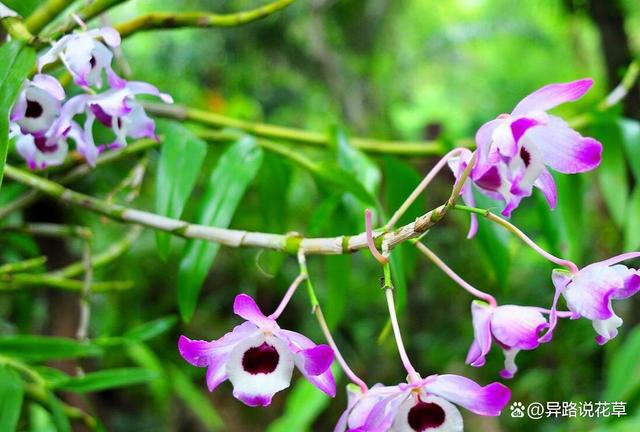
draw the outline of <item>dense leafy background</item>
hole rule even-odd
[[[360,232],[365,204],[390,215],[434,162],[435,158],[364,155],[349,145],[350,134],[410,140],[438,137],[447,146],[472,134],[481,123],[511,109],[523,95],[547,83],[592,76],[597,82],[585,99],[555,110],[567,118],[589,113],[591,122],[583,132],[599,137],[605,144],[604,160],[598,172],[573,177],[557,177],[561,205],[552,213],[538,194],[522,204],[513,221],[551,250],[583,264],[640,247],[640,125],[637,118],[623,118],[621,107],[599,114],[595,107],[617,80],[606,76],[605,53],[616,48],[600,45],[599,28],[586,12],[586,1],[488,0],[321,1],[301,1],[264,21],[240,28],[154,32],[135,35],[123,44],[123,54],[135,78],[154,83],[181,103],[241,118],[325,132],[333,144],[325,149],[292,147],[318,165],[313,171],[256,147],[250,136],[229,145],[203,142],[191,134],[192,125],[166,122],[160,127],[167,141],[150,152],[147,176],[134,206],[189,220],[253,230],[328,235]],[[34,287],[0,295],[0,354],[38,364],[52,391],[38,399],[26,392],[20,420],[1,414],[22,402],[22,382],[10,367],[0,367],[0,430],[17,421],[21,430],[68,430],[57,397],[96,413],[107,430],[207,430],[260,431],[331,430],[346,403],[344,391],[332,402],[302,380],[276,397],[270,409],[251,409],[232,398],[228,382],[212,395],[205,391],[204,370],[187,367],[176,351],[177,336],[215,339],[240,322],[231,313],[232,298],[241,291],[256,297],[265,311],[273,309],[298,270],[294,259],[276,253],[213,247],[145,232],[122,258],[96,272],[96,279],[133,279],[132,291],[92,296],[91,345],[25,335],[73,337],[76,324],[76,295]],[[512,418],[506,413],[496,420],[465,414],[468,430],[541,431],[636,431],[640,422],[640,353],[639,298],[614,305],[625,321],[621,334],[604,348],[596,346],[589,321],[562,322],[552,343],[518,357],[521,370],[512,383],[513,399],[524,402],[622,400],[628,402],[628,419],[547,419],[536,422]],[[393,253],[404,332],[410,355],[422,373],[462,373],[485,383],[496,379],[503,358],[498,351],[492,352],[484,369],[472,369],[463,363],[472,335],[469,310],[471,298],[411,248],[405,245]],[[311,276],[338,343],[354,369],[370,383],[402,381],[404,375],[391,338],[385,334],[386,308],[378,284],[380,270],[367,253],[348,256],[309,258]],[[495,294],[502,303],[545,305],[552,301],[551,266],[513,238],[483,221],[476,240],[466,241],[467,215],[450,214],[424,240],[468,281]],[[10,215],[2,225],[26,220],[82,224],[93,228],[95,251],[102,251],[124,237],[130,228],[46,199],[22,212]],[[49,271],[79,260],[82,242],[50,240],[3,233],[0,238],[0,264],[47,254]],[[108,19],[112,24],[151,10],[212,9],[211,1],[133,0],[115,9]],[[104,198],[136,164],[130,160],[96,170],[71,187]],[[302,289],[280,320],[282,326],[301,331],[318,341],[322,339]],[[446,199],[452,180],[447,172],[411,210],[403,223]],[[631,52],[640,53],[640,9],[634,0],[621,1]],[[252,0],[216,2],[216,12],[239,11],[256,5]],[[0,194],[0,206],[24,191],[21,187],[6,181]],[[38,0],[5,2],[26,14]],[[71,379],[58,371],[73,375],[78,360],[89,373],[83,378]],[[187,323],[178,320],[179,306],[192,319]]]

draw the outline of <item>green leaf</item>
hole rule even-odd
[[[176,325],[177,319],[174,315],[164,317],[145,323],[130,330],[125,333],[124,338],[131,339],[138,341],[144,341],[152,339],[169,330]]]
[[[327,395],[322,392],[306,380],[298,380],[288,395],[287,398],[283,415],[268,426],[267,432],[304,432],[309,431],[311,426],[314,421],[324,410],[329,404],[331,400]],[[334,375],[338,369],[333,367]],[[335,376],[337,382],[340,376]]]
[[[197,212],[196,223],[223,228],[228,227],[235,212],[248,186],[253,180],[261,165],[263,154],[261,149],[257,146],[253,137],[245,136],[228,148],[222,155],[210,176],[208,184],[200,200],[201,205]],[[182,318],[187,321],[191,318],[195,310],[198,296],[203,283],[211,267],[220,246],[218,243],[191,240],[187,244],[180,265],[178,275],[178,304]]]
[[[375,196],[379,189],[381,178],[381,173],[379,167],[367,156],[363,152],[352,146],[345,132],[341,129],[337,129],[332,135],[332,140],[336,150],[338,165],[345,171],[353,175],[359,182],[371,195]]]
[[[337,229],[340,229],[336,225],[342,226],[346,225],[345,221],[333,217],[341,203],[342,194],[332,194],[316,205],[313,212],[309,218],[308,231],[310,236],[314,236],[329,235],[333,234],[332,229],[337,233]]]
[[[223,422],[221,418],[214,408],[210,400],[203,395],[202,391],[193,384],[189,378],[185,375],[175,366],[170,366],[169,371],[171,377],[173,389],[175,393],[184,403],[186,407],[192,411],[202,423],[206,426],[207,430],[214,431],[226,430]]]
[[[631,250],[636,250],[640,245],[640,187],[636,186],[627,205],[627,209],[624,227],[624,250],[630,251]]]
[[[607,380],[604,395],[604,400],[613,401],[626,401],[640,390],[640,363],[638,360],[640,357],[640,326],[636,326],[628,335],[623,342],[613,354],[607,366]]]
[[[628,188],[628,180],[627,171],[623,149],[623,139],[621,125],[618,121],[607,121],[601,120],[594,124],[594,135],[602,142],[604,147],[602,157],[602,161],[597,171],[602,194],[610,214],[613,220],[619,228],[623,225],[625,214],[625,208],[629,193]]]
[[[46,409],[39,405],[33,403],[29,405],[29,427],[30,432],[58,432],[54,421],[50,413]]]
[[[350,217],[359,227],[362,223],[364,210],[369,206],[374,206],[378,213],[382,213],[382,208],[377,197],[381,179],[381,170],[371,159],[358,149],[352,146],[345,132],[337,127],[331,134],[331,142],[338,168],[342,173],[342,177],[352,190],[348,190],[349,194],[344,195],[342,200]]]
[[[632,172],[635,178],[636,183],[640,183],[640,157],[637,156],[640,154],[640,121],[622,118],[618,120],[622,134],[623,144],[626,155],[626,159],[631,167]]]
[[[8,7],[18,12],[21,16],[26,17],[32,13],[36,8],[40,6],[43,0],[3,0],[2,2]]]
[[[61,401],[57,398],[53,392],[48,392],[48,401],[52,416],[58,432],[71,432],[71,427],[70,422],[64,411],[64,408]]]
[[[66,390],[79,393],[93,392],[122,387],[126,387],[149,382],[157,378],[157,373],[141,368],[120,368],[88,373],[83,376],[70,378],[66,381],[57,383],[56,388],[62,390]]]
[[[351,193],[364,204],[377,207],[377,198],[370,193],[353,175],[337,165],[333,162],[329,161],[322,161],[315,164],[312,172],[322,184],[327,187],[332,186],[334,190]]]
[[[558,194],[558,203],[555,212],[558,216],[558,227],[560,234],[559,254],[572,260],[577,261],[581,261],[584,253],[586,236],[585,203],[585,183],[584,176],[580,175],[555,175]]]
[[[352,286],[351,280],[353,264],[351,254],[343,255],[329,256],[325,257],[325,263],[327,291],[323,304],[325,312],[325,318],[330,329],[334,329],[341,321],[346,310],[350,294],[349,289],[344,288]]]
[[[287,196],[291,181],[291,166],[283,158],[265,151],[262,166],[258,175],[260,181],[256,184],[260,196],[261,206],[262,225],[267,232],[281,233],[287,231],[287,219],[288,213]],[[258,254],[257,261],[260,267],[273,277],[277,274],[284,261],[286,254],[267,250],[260,250]]]
[[[384,172],[385,186],[384,190],[386,207],[390,214],[401,206],[406,198],[410,195],[421,180],[421,176],[413,166],[394,157],[386,157],[384,161]],[[399,226],[411,222],[426,211],[424,199],[417,199],[408,209],[395,226]]]
[[[33,48],[26,46],[20,41],[15,40],[6,42],[0,47],[0,186],[1,188],[4,171],[4,167],[8,150],[9,118],[10,111],[17,97],[25,79],[35,64],[35,52]]]
[[[16,426],[19,419],[22,405],[24,392],[21,379],[18,373],[6,366],[0,366],[0,431],[6,431],[8,432],[16,430]]]
[[[0,354],[6,355],[28,361],[40,361],[62,359],[85,357],[98,356],[102,354],[101,348],[93,344],[79,342],[73,339],[58,337],[53,337],[29,335],[18,335],[14,336],[6,336],[0,337]]]
[[[175,122],[164,121],[158,123],[160,134],[164,137],[161,149],[161,153],[158,163],[155,200],[157,213],[163,216],[179,219],[196,183],[201,168],[205,158],[207,146],[205,142],[195,136],[192,132]],[[170,245],[170,234],[156,231],[156,239],[158,251],[163,260],[168,257]]]
[[[156,374],[158,378],[149,383],[150,391],[159,405],[159,413],[165,413],[170,394],[169,380],[167,378],[164,366],[160,359],[146,344],[139,342],[126,344],[126,350],[127,354],[137,366],[141,367]]]

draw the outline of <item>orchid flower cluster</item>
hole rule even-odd
[[[70,139],[74,142],[77,150],[90,165],[94,166],[99,154],[106,149],[120,148],[127,145],[127,137],[136,139],[145,137],[156,138],[154,121],[146,115],[144,108],[136,99],[137,95],[145,94],[160,97],[165,103],[172,103],[172,98],[149,83],[124,80],[115,73],[112,67],[114,55],[112,49],[120,45],[120,34],[110,26],[99,29],[77,32],[63,37],[38,59],[38,74],[25,81],[10,115],[10,136],[15,139],[16,149],[31,169],[43,169],[49,166],[62,164],[68,152]],[[60,61],[82,92],[68,99],[59,80],[43,71],[43,67]],[[114,140],[109,143],[96,144],[94,138],[94,124],[96,120],[113,132]],[[105,75],[109,88],[100,93]],[[84,119],[81,125],[75,118],[82,115]]]
[[[348,405],[335,428],[335,432],[463,431],[463,419],[456,405],[482,416],[497,416],[510,400],[511,392],[503,383],[495,382],[482,386],[466,377],[448,374],[420,377],[410,362],[402,342],[394,305],[388,259],[375,248],[369,211],[365,218],[367,241],[372,254],[385,268],[385,291],[391,323],[401,360],[407,372],[407,381],[393,386],[377,384],[370,388],[353,373],[340,354],[320,312],[318,320],[330,345],[316,345],[301,334],[281,329],[275,321],[299,284],[300,276],[292,285],[276,312],[266,318],[253,300],[243,293],[237,296],[233,311],[247,321],[217,340],[209,342],[180,337],[178,346],[182,357],[194,366],[207,367],[206,382],[211,391],[228,378],[232,383],[234,396],[250,406],[267,406],[273,395],[289,385],[294,365],[311,382],[328,395],[334,396],[336,391],[330,365],[335,357],[352,382],[347,387]],[[483,125],[476,135],[477,155],[464,148],[453,150],[438,163],[398,211],[405,209],[442,167],[448,165],[455,175],[454,200],[458,191],[467,205],[460,208],[471,212],[470,238],[476,234],[478,209],[474,208],[474,190],[505,203],[502,214],[508,218],[523,199],[531,195],[534,187],[540,189],[553,209],[557,203],[557,192],[551,170],[567,174],[586,172],[597,167],[601,161],[602,144],[593,138],[582,136],[561,119],[545,112],[559,104],[580,99],[592,85],[592,79],[584,79],[572,82],[548,85],[525,97],[510,114],[503,114]],[[506,227],[542,256],[563,268],[553,270],[551,277],[555,290],[550,309],[531,306],[499,305],[494,297],[468,284],[419,241],[415,245],[457,283],[478,299],[471,302],[471,319],[474,336],[465,362],[474,367],[483,367],[494,342],[502,349],[505,359],[504,368],[499,374],[504,379],[511,379],[517,372],[515,358],[520,350],[532,350],[551,340],[559,318],[577,319],[583,317],[592,321],[597,344],[603,344],[616,336],[623,320],[613,312],[612,300],[625,299],[640,291],[640,271],[626,266],[621,262],[640,257],[640,252],[626,253],[580,268],[572,262],[555,256],[544,250],[509,222],[494,216]],[[558,311],[560,297],[566,300],[568,311]],[[398,221],[397,213],[390,221]]]

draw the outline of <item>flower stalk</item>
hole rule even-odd
[[[292,283],[286,292],[283,298],[277,308],[269,317],[270,319],[277,320],[282,313],[285,309],[293,295],[303,280],[307,279],[307,275],[300,273]]]
[[[388,230],[392,229],[393,227],[407,210],[424,191],[437,174],[445,167],[450,159],[460,154],[461,149],[454,149],[441,158],[409,196],[396,211],[387,223],[385,227]]]
[[[425,245],[419,241],[414,244],[418,249],[448,276],[469,293],[478,298],[486,302],[493,307],[497,306],[497,302],[493,296],[474,287],[464,280],[443,261],[430,249]]]
[[[404,367],[408,374],[408,379],[409,383],[416,383],[420,381],[420,377],[411,363],[405,349],[402,338],[397,317],[393,295],[393,286],[391,281],[390,266],[388,263],[384,265],[384,284],[383,289],[385,293],[392,328],[398,351],[399,354]]]
[[[335,360],[338,362],[342,369],[350,380],[359,387],[363,394],[368,391],[368,387],[365,382],[354,373],[345,360],[337,346],[326,321],[318,300],[309,277],[306,262],[306,257],[304,251],[300,250],[297,255],[300,268],[300,276],[306,280],[307,287],[312,307],[312,311],[316,318],[323,334],[327,342],[333,351]]]
[[[461,205],[455,205],[453,209],[475,214],[482,216],[491,221],[501,226],[515,235],[536,252],[549,261],[567,268],[572,274],[576,274],[579,270],[576,264],[569,260],[560,258],[548,252],[541,247],[517,227],[506,220],[490,212],[489,210]]]

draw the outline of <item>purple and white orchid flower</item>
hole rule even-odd
[[[109,85],[114,88],[122,88],[126,82],[114,72],[111,65],[113,57],[112,51],[99,40],[103,40],[109,47],[116,47],[120,45],[120,35],[116,30],[110,27],[98,29],[66,35],[59,40],[43,55],[38,59],[38,70],[42,71],[43,66],[55,62],[58,58],[64,64],[71,74],[76,84],[86,87],[93,86],[102,87],[102,72],[106,72]]]
[[[619,255],[606,260],[591,264],[574,273],[557,269],[552,272],[552,278],[556,291],[552,308],[550,334],[555,327],[556,321],[555,317],[557,304],[560,293],[564,296],[573,319],[584,317],[592,321],[593,327],[597,334],[595,339],[598,344],[602,345],[617,336],[618,328],[623,324],[623,320],[616,315],[612,307],[612,300],[625,299],[640,291],[640,271],[618,263],[626,260],[640,257],[640,253],[634,252]]]
[[[161,92],[153,85],[143,82],[132,81],[127,83],[123,88],[109,90],[100,95],[90,98],[87,102],[87,123],[92,126],[94,119],[113,130],[116,139],[107,147],[112,148],[119,148],[127,145],[127,137],[138,139],[147,137],[157,139],[155,131],[155,122],[148,117],[142,106],[134,99],[138,95],[145,94],[159,97],[164,103],[173,103],[173,98],[169,95]],[[91,128],[86,125],[84,129]]]
[[[213,391],[219,384],[229,379],[234,387],[233,396],[250,406],[268,406],[274,394],[288,387],[290,383],[294,366],[313,384],[328,395],[334,398],[336,390],[334,379],[330,369],[334,354],[328,345],[317,345],[302,334],[280,328],[274,319],[263,314],[251,297],[245,294],[241,294],[236,297],[234,304],[234,313],[247,320],[218,340],[211,341],[193,340],[181,335],[178,345],[179,352],[186,361],[197,367],[207,367],[206,379],[209,390]]]
[[[26,80],[20,93],[11,111],[10,120],[18,125],[23,134],[31,134],[38,137],[43,136],[49,129],[53,123],[60,114],[61,106],[61,102],[65,97],[64,89],[57,79],[52,76],[44,74],[38,74],[33,77],[33,80]]]
[[[145,94],[157,96],[167,103],[172,103],[173,99],[168,94],[162,93],[153,85],[143,82],[132,81],[125,84],[123,88],[117,89],[112,89],[97,95],[81,94],[69,99],[62,108],[60,116],[52,127],[52,136],[58,136],[67,135],[75,141],[78,150],[91,166],[95,166],[98,155],[106,148],[112,149],[127,146],[127,137],[137,139],[145,137],[157,139],[154,121],[147,116],[142,106],[135,99],[136,95]],[[114,131],[115,139],[112,143],[104,145],[96,145],[93,136],[93,129],[96,118],[101,123]],[[81,113],[87,114],[82,128],[72,118]]]
[[[340,418],[334,432],[420,432],[424,431],[435,432],[441,431],[452,432],[463,432],[463,418],[454,404],[462,406],[476,414],[486,416],[498,416],[511,397],[511,391],[503,384],[495,382],[483,387],[471,380],[462,376],[446,374],[447,375],[432,375],[415,383],[390,386],[376,385],[364,393],[354,386],[348,387],[349,400],[347,409]]]
[[[468,205],[474,205],[471,187],[471,182],[483,193],[493,199],[505,201],[503,215],[509,217],[523,198],[531,195],[534,186],[541,190],[552,208],[556,206],[557,196],[555,183],[548,167],[565,174],[574,174],[591,170],[598,166],[601,160],[602,144],[595,139],[581,136],[559,117],[549,114],[546,111],[560,104],[579,99],[586,93],[593,83],[592,79],[581,79],[574,82],[550,84],[532,93],[519,102],[511,114],[503,114],[483,125],[475,135],[479,155],[467,183],[462,191],[463,198]],[[459,159],[451,161],[450,168],[458,178],[471,158],[471,151],[462,153]],[[471,236],[475,229],[472,225]]]
[[[518,370],[515,361],[515,357],[520,350],[532,350],[538,347],[540,343],[540,332],[549,327],[549,323],[538,308],[512,305],[492,306],[484,302],[475,300],[471,307],[474,332],[474,340],[467,355],[466,363],[478,368],[485,365],[485,357],[491,349],[492,341],[496,342],[502,347],[505,357],[505,368],[499,373],[503,378],[508,379],[512,378]]]
[[[62,136],[52,140],[48,134],[43,136],[35,136],[31,134],[23,134],[15,123],[10,126],[9,138],[15,138],[16,151],[25,159],[29,168],[33,170],[38,169],[44,169],[49,166],[54,166],[62,164],[68,152],[68,144],[66,138]]]

